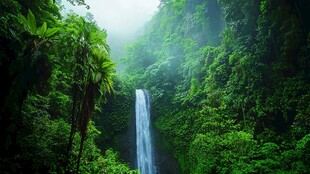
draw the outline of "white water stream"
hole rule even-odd
[[[143,174],[155,174],[156,172],[156,168],[154,162],[152,153],[153,153],[151,138],[150,127],[150,100],[149,93],[143,90],[137,88],[136,93],[136,136],[137,156],[137,160],[138,170]]]

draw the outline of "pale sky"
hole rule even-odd
[[[86,2],[90,7],[89,11],[83,6],[81,7],[77,6],[73,6],[65,0],[63,0],[63,4],[65,5],[66,9],[73,9],[75,13],[85,16],[86,12],[89,12],[93,14],[95,19],[100,27],[104,28],[110,33],[115,33],[122,35],[128,33],[136,32],[146,21],[150,20],[155,13],[159,4],[159,0],[86,0]]]

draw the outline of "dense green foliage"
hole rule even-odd
[[[98,130],[100,130],[104,136],[99,136],[97,143],[101,149],[111,148],[115,149],[120,150],[121,146],[121,139],[127,132],[130,125],[130,121],[131,117],[134,112],[135,104],[134,102],[135,98],[134,94],[135,90],[134,86],[131,84],[124,78],[118,76],[114,79],[115,85],[115,91],[116,89],[115,95],[107,96],[107,103],[102,103],[100,107],[104,112],[98,113],[95,115],[94,120],[98,126]],[[133,137],[128,137],[129,140]]]
[[[148,25],[146,34],[128,48],[128,55],[125,59],[128,69],[126,74],[136,88],[145,88],[151,91],[155,124],[166,140],[170,149],[178,160],[183,173],[309,173],[310,139],[309,109],[310,105],[310,42],[309,1],[303,0],[263,0],[259,1],[239,0],[176,0],[172,1],[162,0],[160,9]]]
[[[114,65],[109,56],[109,48],[106,42],[107,32],[99,28],[91,17],[84,18],[74,14],[69,14],[64,17],[60,15],[59,7],[51,0],[37,0],[33,1],[13,0],[5,0],[0,2],[0,20],[1,24],[0,31],[0,70],[1,76],[0,117],[0,139],[1,144],[0,157],[0,173],[137,173],[130,170],[128,166],[119,162],[117,153],[109,149],[104,155],[94,142],[100,134],[91,118],[100,102],[105,102],[107,94],[114,92],[112,80],[114,73]],[[73,0],[69,2],[75,2],[80,5],[85,4],[83,0]],[[97,114],[105,111],[101,109]]]
[[[110,50],[106,42],[107,32],[99,28],[91,15],[84,17],[73,14],[62,16],[55,0],[1,0],[0,5],[0,72],[1,76],[0,99],[0,173],[137,173],[118,160],[118,154],[109,148],[119,149],[121,135],[127,130],[134,105],[134,88],[146,88],[152,93],[152,113],[155,125],[165,140],[162,144],[166,145],[176,158],[183,173],[310,173],[310,12],[310,2],[306,0],[263,0],[259,1],[237,0],[162,0],[159,10],[146,27],[146,33],[127,49],[128,55],[124,59],[128,70],[120,77],[114,77],[115,67],[110,58]],[[67,0],[73,4],[86,5],[84,0]]]

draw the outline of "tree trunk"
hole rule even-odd
[[[77,164],[76,173],[77,174],[79,173],[80,161],[82,155],[83,147],[85,139],[85,135],[80,135],[82,136],[81,139],[79,152]]]

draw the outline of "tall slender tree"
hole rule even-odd
[[[96,24],[91,21],[87,21],[83,18],[74,15],[70,15],[67,21],[69,25],[73,24],[74,28],[69,27],[69,31],[73,30],[74,36],[75,51],[74,53],[73,70],[72,102],[71,125],[71,129],[67,149],[67,159],[69,159],[72,148],[74,137],[77,131],[79,131],[81,135],[80,148],[77,163],[76,173],[78,173],[80,164],[80,159],[82,156],[83,146],[87,133],[87,126],[95,107],[95,103],[101,99],[105,99],[104,94],[114,92],[112,80],[114,65],[109,56],[109,48],[106,42],[106,33],[104,30],[100,30]],[[76,31],[76,26],[80,27]]]

